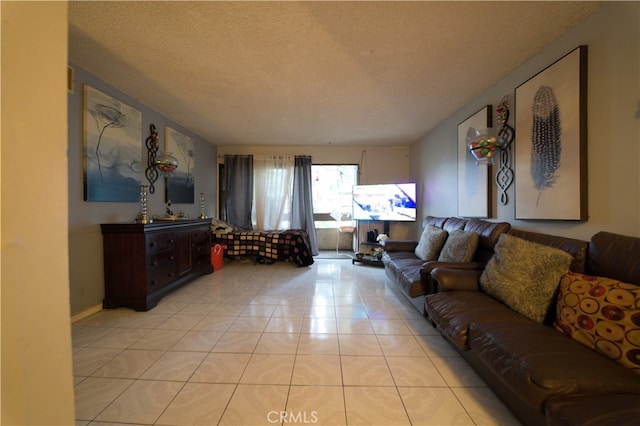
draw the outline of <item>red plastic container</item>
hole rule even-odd
[[[214,244],[211,249],[211,260],[214,271],[220,270],[223,266],[223,262],[224,250],[225,246],[222,244]]]

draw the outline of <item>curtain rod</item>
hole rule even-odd
[[[218,154],[217,157],[219,159],[224,159],[225,155],[230,155],[249,156],[249,155],[253,156],[254,160],[277,159],[282,159],[300,157],[307,157],[312,158],[308,155],[290,154],[279,154],[275,155],[263,154],[255,155],[257,154]]]

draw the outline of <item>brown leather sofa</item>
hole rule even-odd
[[[493,247],[502,233],[509,231],[511,224],[504,222],[497,223],[476,219],[465,219],[453,217],[440,217],[428,216],[423,220],[422,229],[429,225],[444,229],[449,233],[459,229],[475,232],[479,237],[479,244],[472,262],[459,263],[432,261],[426,262],[417,257],[414,252],[418,244],[418,240],[388,240],[384,242],[384,251],[382,259],[386,275],[421,313],[424,309],[424,295],[436,292],[436,284],[431,276],[431,271],[438,267],[445,267],[463,269],[482,269],[488,260],[493,254]]]
[[[525,425],[623,425],[640,424],[640,374],[613,361],[556,330],[552,325],[553,316],[548,316],[543,324],[532,321],[519,314],[481,290],[478,280],[483,271],[437,268],[431,273],[438,284],[438,293],[427,295],[425,299],[425,309],[430,319],[443,335]],[[572,271],[609,278],[640,286],[640,239],[604,232],[596,233],[589,242],[537,233],[511,229],[509,234],[525,239],[564,250],[574,257],[571,267]],[[553,305],[548,312],[556,312]]]

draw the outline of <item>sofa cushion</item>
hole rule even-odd
[[[569,268],[572,271],[584,273],[586,266],[587,252],[589,244],[587,241],[530,231],[512,228],[508,234],[525,240],[560,249],[572,255],[573,259]]]
[[[447,231],[432,225],[427,225],[424,229],[414,253],[420,259],[424,261],[429,261],[436,260],[443,245],[447,237]]]
[[[591,276],[570,272],[562,278],[559,288],[555,326],[560,331],[586,346],[608,357],[639,374],[640,374],[640,287],[608,278]]]
[[[478,246],[479,238],[476,233],[462,230],[455,230],[449,234],[440,252],[438,259],[439,262],[471,262],[473,259]]]
[[[425,301],[425,311],[431,320],[441,332],[444,337],[453,344],[460,351],[468,350],[469,346],[467,341],[469,326],[472,322],[506,322],[510,323],[530,321],[481,291],[453,291],[426,295]]]
[[[525,240],[502,233],[494,249],[495,254],[489,261],[480,279],[481,288],[488,293],[523,315],[539,323],[544,321],[554,297],[555,291],[563,275],[567,272],[573,256],[561,250]]]
[[[420,273],[423,261],[417,258],[411,253],[392,253],[383,253],[383,262],[385,265],[385,271],[388,276],[396,281],[402,292],[411,298],[420,296],[425,293]]]
[[[599,394],[585,396],[581,395],[549,400],[545,405],[546,420],[549,426],[571,426],[575,425],[586,426],[637,426],[640,422],[640,394]]]
[[[508,384],[512,391],[543,413],[545,400],[573,394],[578,395],[621,393],[640,393],[640,378],[627,369],[558,332],[554,328],[528,321],[516,323],[501,322],[497,323],[484,322],[472,323],[469,328],[468,340],[470,348],[493,373],[502,378],[502,382]]]

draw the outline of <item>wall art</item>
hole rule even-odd
[[[190,204],[194,204],[195,169],[195,144],[193,139],[188,136],[183,134],[172,128],[167,126],[165,129],[165,152],[170,153],[178,160],[178,167],[171,173],[166,176],[166,202]]]
[[[468,140],[477,135],[482,134],[492,127],[492,105],[487,105],[479,111],[459,124],[457,129],[458,169],[458,216],[474,218],[488,218],[490,214],[490,164],[486,163],[479,164],[469,151]]]
[[[517,140],[515,144],[515,177],[516,219],[579,220],[587,220],[587,159],[586,154],[587,132],[586,126],[587,112],[587,46],[580,46],[516,88],[516,128]]]
[[[123,202],[138,202],[140,198],[140,188],[142,172],[141,151],[142,129],[140,112],[120,101],[92,87],[84,85],[84,151],[83,155],[84,201]]]

